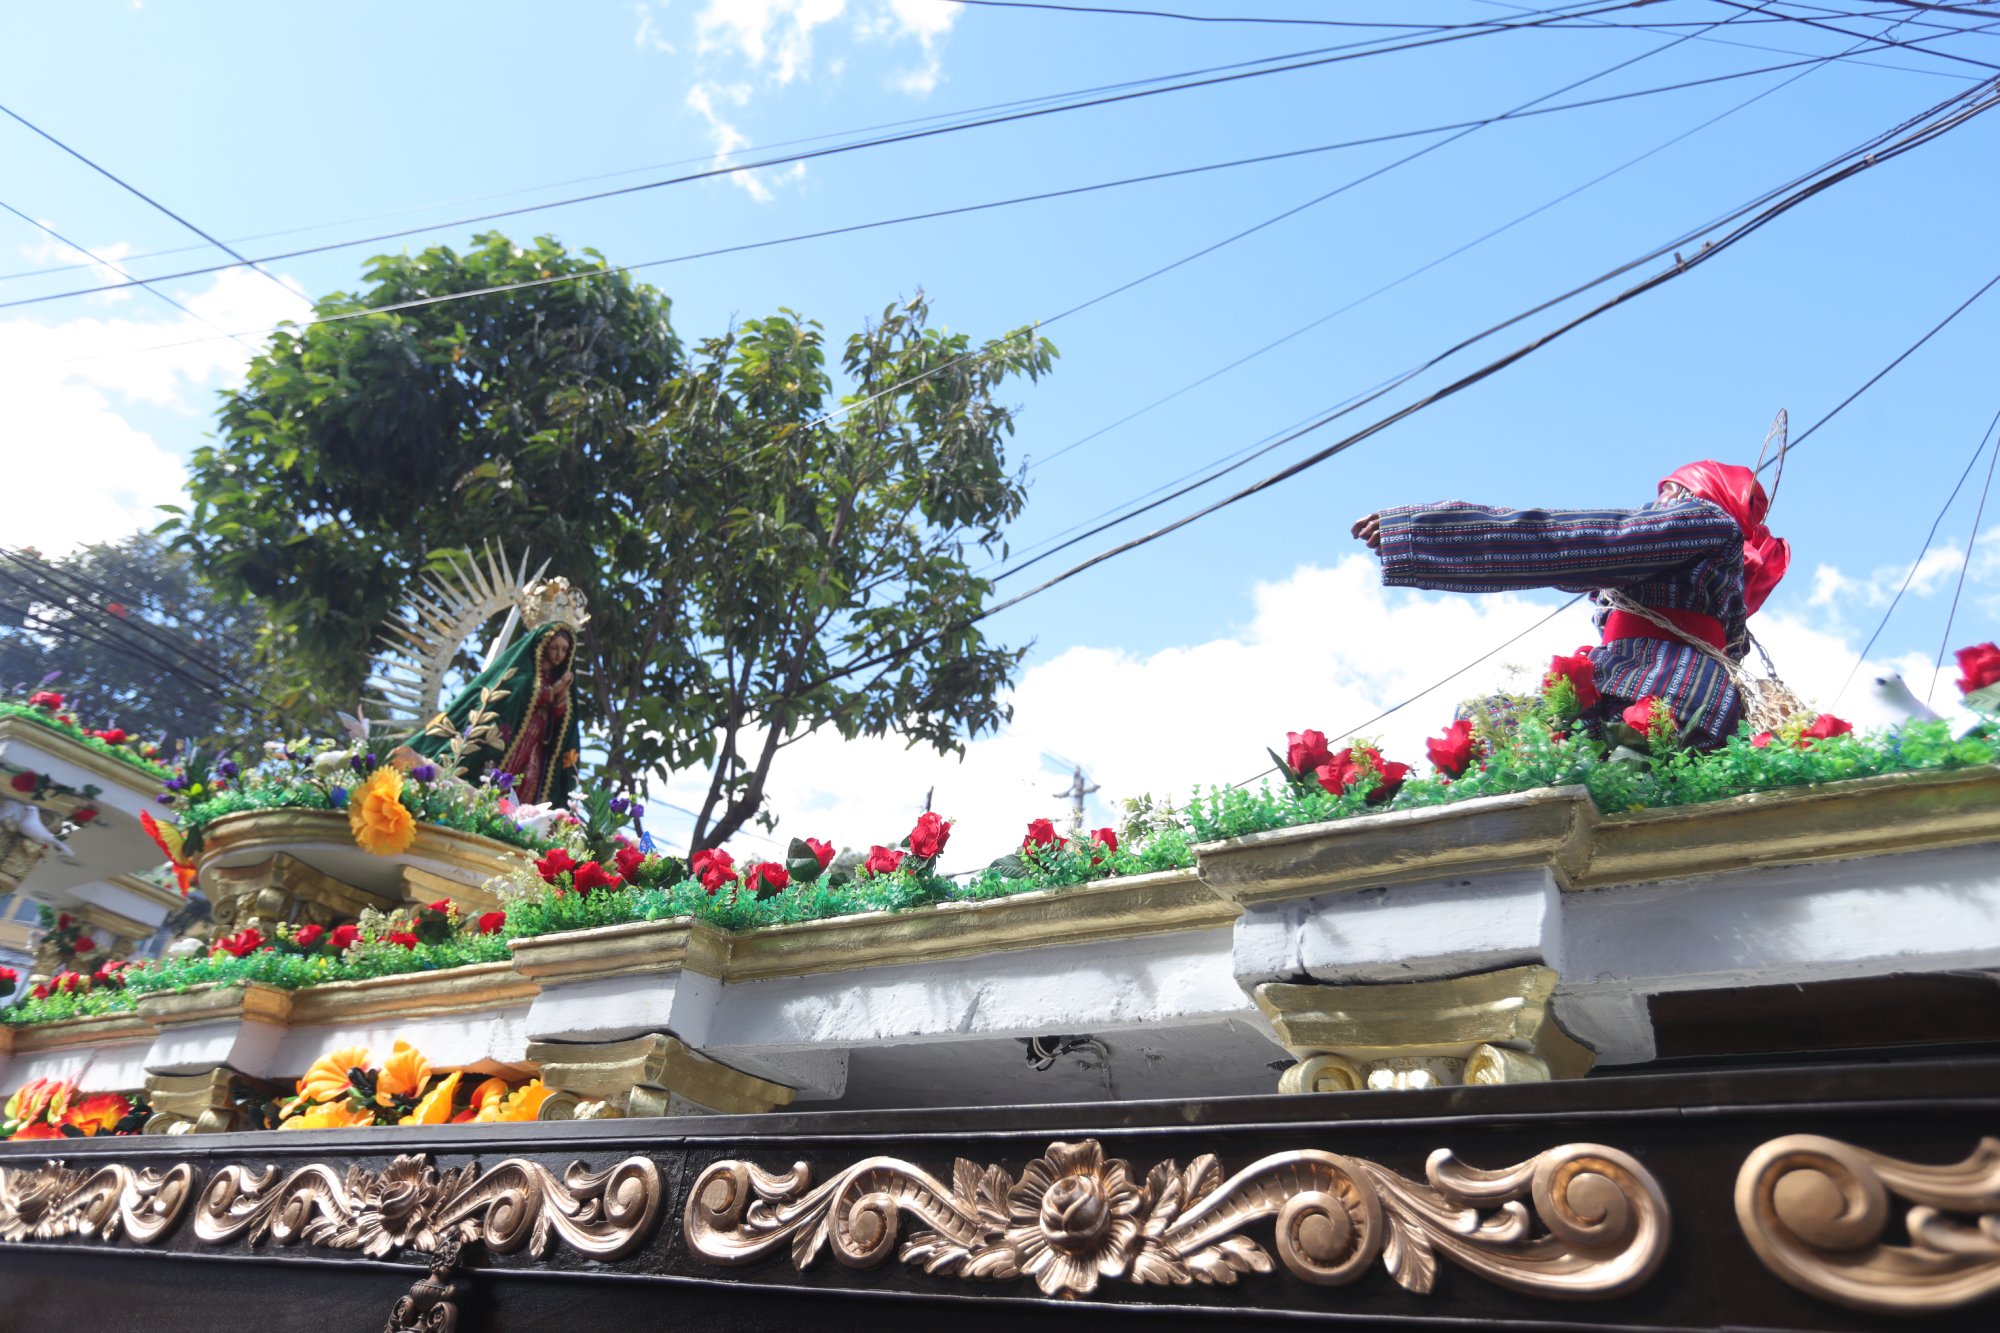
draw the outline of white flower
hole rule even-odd
[[[315,757],[312,764],[314,772],[322,776],[327,776],[347,767],[351,757],[350,752],[342,750],[328,750]]]
[[[523,830],[539,835],[546,835],[555,822],[563,816],[564,811],[550,803],[518,805],[510,815]]]

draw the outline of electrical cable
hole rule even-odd
[[[1915,51],[1938,58],[1976,66],[1991,71],[2000,71],[2000,65],[1900,40],[1884,39],[1889,45]],[[1866,36],[1824,21],[1807,18],[1794,14],[1788,16],[1793,22],[1856,38]],[[1711,0],[1735,9],[1749,9],[1748,5],[1742,0]]]
[[[1941,675],[1943,658],[1948,647],[1960,599],[1969,569],[1974,548],[1980,534],[1979,527],[1992,486],[1996,465],[2000,463],[2000,448],[1995,448],[1989,462],[1989,468],[1975,513],[1964,556],[1938,651],[1932,680],[1926,694],[1927,703],[1934,694]]]
[[[745,171],[806,161],[863,149],[914,141],[940,135],[1255,78],[1493,34],[1542,26],[1551,20],[1543,19],[1515,24],[1498,24],[1368,51],[1351,51],[1311,60],[1017,112],[954,125],[914,131],[706,170],[525,207],[498,211],[443,222],[266,255],[257,259],[197,267],[152,277],[152,281],[170,281],[232,269],[378,243],[427,232],[469,226],[506,217],[641,192]],[[1,309],[120,289],[135,284],[125,283],[75,289],[1,303]],[[1583,17],[1638,7],[1658,0],[1619,0],[1569,17]]]
[[[1861,650],[1832,702],[1836,707],[1888,624],[1903,596],[1907,592],[1943,521],[1980,457],[1985,451],[1996,427],[2000,427],[2000,410],[1996,412],[1944,504],[1937,513],[1917,557],[1875,628]]]

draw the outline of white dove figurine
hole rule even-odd
[[[1931,721],[1939,719],[1939,714],[1914,695],[1899,673],[1888,672],[1872,676],[1866,691],[1865,720],[1856,723],[1870,729],[1897,730],[1910,721]]]
[[[0,828],[11,828],[25,838],[52,848],[67,860],[74,860],[64,841],[49,831],[42,821],[40,812],[35,806],[11,799],[0,803]]]

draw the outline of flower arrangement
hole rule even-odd
[[[161,761],[161,741],[142,738],[119,728],[89,728],[82,725],[63,694],[47,688],[61,673],[49,673],[33,691],[17,686],[13,698],[0,698],[0,718],[16,718],[64,736],[71,741],[130,766],[148,776],[165,781],[172,771]]]
[[[397,1041],[388,1057],[378,1062],[365,1046],[338,1048],[315,1062],[296,1085],[296,1094],[280,1108],[277,1128],[283,1130],[388,1125],[513,1122],[534,1120],[551,1091],[536,1078],[517,1085],[497,1076],[468,1084],[462,1071],[438,1073],[422,1053],[405,1041]]]
[[[1957,650],[1955,656],[1961,672],[1957,685],[1967,708],[2000,718],[2000,646],[1989,641]]]
[[[0,1138],[11,1140],[35,1140],[139,1134],[152,1111],[142,1099],[133,1099],[114,1093],[79,1094],[74,1080],[65,1081],[43,1078],[25,1084],[9,1098],[0,1114]]]

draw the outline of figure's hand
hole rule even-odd
[[[1381,535],[1380,513],[1372,513],[1352,524],[1351,535],[1364,542],[1372,551],[1379,551]]]

